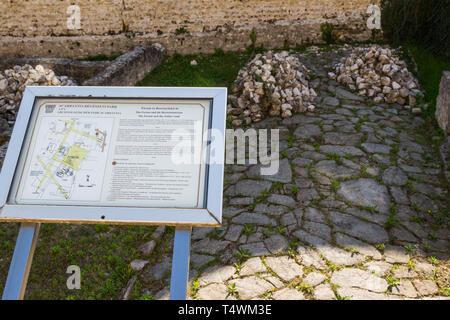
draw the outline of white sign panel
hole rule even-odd
[[[214,191],[210,187],[218,188],[217,182],[209,183],[212,174],[223,183],[223,164],[209,165],[209,133],[212,128],[225,132],[225,116],[226,89],[180,88],[183,97],[172,88],[132,88],[134,93],[129,93],[128,88],[50,87],[30,87],[27,102],[24,96],[20,111],[27,120],[25,128],[17,121],[13,138],[22,139],[20,150],[13,150],[15,157],[6,159],[14,170],[8,190],[5,207],[0,213],[0,217],[11,220],[44,221],[49,220],[91,222],[98,220],[121,223],[139,221],[147,223],[164,223],[162,216],[172,215],[167,224],[175,224],[195,220],[193,214],[200,216],[207,214],[220,223],[221,212],[210,192],[220,192],[215,198],[222,200],[222,189]],[[33,208],[55,213],[42,215],[27,213],[17,216],[18,208]],[[63,210],[56,214],[55,208],[78,208],[83,214],[76,216]],[[121,218],[117,219],[120,208],[129,209],[127,214],[140,213],[135,219],[123,213]],[[142,218],[143,209],[159,210],[159,213]],[[114,208],[112,219],[110,210],[100,215],[92,208]],[[72,95],[63,98],[57,95],[60,90],[71,91]],[[174,222],[174,217],[183,215],[190,218]],[[105,98],[104,90],[114,94]],[[97,91],[98,98],[88,92]],[[29,94],[32,90],[43,95]],[[201,218],[198,223],[207,224]],[[205,209],[195,211],[184,209]],[[27,109],[26,103],[32,103]]]

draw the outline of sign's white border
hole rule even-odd
[[[8,198],[15,178],[17,165],[24,147],[24,140],[30,123],[30,118],[36,99],[51,98],[65,99],[82,98],[93,99],[97,98],[164,99],[211,99],[211,118],[209,128],[213,128],[225,138],[227,88],[133,87],[26,87],[2,169],[0,173],[0,208],[0,221],[74,223],[94,223],[127,224],[213,226],[220,226],[222,219],[223,161],[212,162],[207,159],[208,167],[206,181],[206,208],[202,209],[122,207],[67,206],[57,205],[18,205],[9,203]],[[215,159],[223,159],[225,150],[224,141],[215,141]]]

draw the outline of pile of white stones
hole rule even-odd
[[[26,86],[72,86],[77,84],[73,80],[66,76],[56,76],[52,70],[46,68],[41,65],[37,65],[34,69],[31,65],[26,64],[22,66],[15,66],[11,69],[7,69],[0,73],[0,118],[4,116],[7,113],[15,115],[18,109]]]
[[[276,53],[269,51],[263,54],[257,54],[244,68],[240,70],[234,85],[228,106],[227,111],[228,116],[231,117],[233,126],[239,127],[244,124],[248,125],[254,122],[258,122],[269,116],[280,116],[283,118],[291,117],[294,112],[314,111],[315,107],[312,103],[317,94],[309,84],[308,77],[309,71],[299,60],[297,56],[289,54],[287,51]]]
[[[340,63],[335,66],[335,72],[330,72],[328,76],[340,83],[346,85],[349,89],[354,90],[361,96],[366,96],[373,99],[374,103],[397,103],[401,105],[406,105],[406,108],[413,108],[413,111],[420,112],[420,108],[414,108],[417,101],[417,97],[422,95],[418,82],[407,68],[406,63],[399,58],[390,48],[375,45],[370,47],[358,47],[353,50],[348,57],[342,58]]]

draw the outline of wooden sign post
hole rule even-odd
[[[74,87],[26,87],[0,177],[0,221],[22,222],[2,299],[23,299],[26,284],[41,223],[82,223],[105,224],[165,225],[176,226],[171,283],[171,299],[186,299],[189,264],[190,237],[193,226],[216,227],[221,225],[222,216],[223,167],[225,146],[226,88]]]

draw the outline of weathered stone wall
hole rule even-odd
[[[436,107],[436,113],[435,113],[437,121],[439,125],[446,134],[450,136],[450,71],[444,71],[441,79],[440,86],[439,94],[437,98]]]
[[[124,52],[134,46],[151,42],[159,42],[167,48],[169,53],[176,51],[181,53],[210,52],[219,47],[230,50],[238,50],[250,44],[249,34],[254,27],[257,35],[257,43],[269,48],[284,46],[285,42],[291,45],[321,41],[320,24],[326,21],[335,24],[338,33],[353,40],[368,40],[372,33],[366,26],[366,10],[370,4],[378,4],[379,0],[232,0],[225,1],[213,0],[1,0],[0,5],[0,42],[0,56],[14,56],[85,57],[89,55]],[[67,25],[68,15],[67,8],[71,5],[78,5],[81,10],[81,30],[68,30]]]

